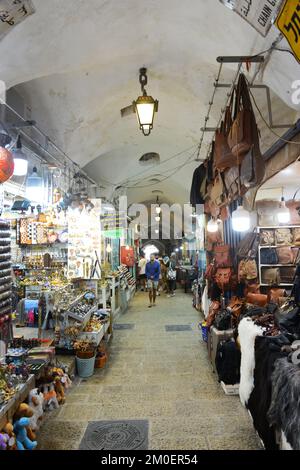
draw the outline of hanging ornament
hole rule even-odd
[[[250,213],[243,208],[244,207],[240,205],[232,214],[232,227],[234,231],[241,232],[245,232],[249,230],[250,228]]]
[[[0,147],[0,183],[4,183],[6,181],[10,179],[14,172],[14,161],[13,154],[8,150],[2,147]]]

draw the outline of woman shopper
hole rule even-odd
[[[176,296],[175,295],[176,283],[176,279],[177,275],[176,268],[177,263],[176,260],[176,254],[172,253],[169,261],[167,265],[167,271],[168,289],[167,296],[168,298]]]

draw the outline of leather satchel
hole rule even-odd
[[[285,247],[281,247],[276,249],[277,253],[279,264],[293,264],[294,260],[294,255],[291,247],[287,246]]]
[[[287,294],[285,290],[286,289],[275,288],[273,288],[269,290],[269,296],[268,300],[269,302],[279,304],[282,300],[282,298],[285,298],[286,301],[287,297]]]
[[[272,285],[277,285],[281,283],[280,272],[279,268],[262,268],[261,272],[262,282],[263,284]]]
[[[241,165],[241,184],[247,188],[251,188],[259,185],[263,181],[265,174],[265,162],[262,156],[259,146],[259,142],[255,142],[249,151],[245,156]]]
[[[214,249],[214,255],[215,261],[217,268],[223,268],[232,267],[232,261],[230,251],[230,246],[228,245],[216,245]]]
[[[246,298],[246,302],[249,304],[255,305],[257,306],[264,307],[267,305],[268,301],[268,295],[252,293],[248,293]]]
[[[281,267],[280,269],[280,273],[281,283],[293,284],[295,276],[296,270],[296,268],[294,267]]]
[[[248,87],[245,75],[244,74],[240,74],[235,94],[235,101],[234,120],[228,136],[228,143],[232,153],[236,159],[236,164],[241,164],[245,155],[249,152],[253,144],[253,133],[254,135],[253,125],[256,124],[255,117],[253,111]]]
[[[222,291],[230,287],[231,278],[231,274],[232,274],[231,268],[218,268],[215,275],[215,281],[217,285]]]
[[[219,207],[227,203],[226,192],[225,188],[224,187],[222,176],[218,174],[215,179],[210,191],[210,200]]]
[[[291,245],[293,241],[293,236],[291,230],[287,228],[281,228],[275,230],[275,236],[276,244],[279,245]]]
[[[290,211],[290,218],[291,216],[290,223],[293,225],[300,225],[300,201],[292,200],[286,202],[286,206]]]
[[[255,258],[257,255],[259,243],[259,238],[257,234],[255,233],[247,233],[242,239],[238,245],[236,251],[238,257],[241,258]]]
[[[278,264],[278,257],[277,252],[275,248],[263,248],[265,249],[261,249],[260,258],[260,260],[261,264],[274,265]]]
[[[209,308],[209,312],[206,321],[207,326],[209,329],[212,325],[218,312],[220,308],[220,302],[216,301],[213,301],[210,306]]]
[[[232,153],[230,148],[228,144],[228,136],[230,129],[232,125],[232,105],[233,93],[230,105],[226,109],[224,121],[222,121],[220,128],[216,131],[215,138],[214,161],[214,165],[217,170],[222,171],[226,169],[236,165],[237,161],[236,157]]]
[[[278,225],[277,215],[280,204],[279,201],[265,199],[256,202],[256,209],[258,214],[258,218],[259,226],[264,227],[274,226]]]
[[[275,234],[273,230],[264,230],[260,232],[260,244],[264,246],[271,246],[275,244]]]

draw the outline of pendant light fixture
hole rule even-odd
[[[140,130],[142,131],[144,136],[149,136],[153,128],[154,115],[158,110],[158,100],[154,100],[152,96],[148,96],[145,87],[148,82],[147,73],[147,69],[144,67],[139,70],[139,80],[141,87],[142,95],[137,98],[137,100],[133,101],[132,105],[126,107],[121,110],[121,116],[124,117],[132,113],[136,114]]]
[[[155,218],[156,223],[157,222],[160,222],[161,219],[159,215],[158,214]]]
[[[34,202],[38,202],[42,200],[43,196],[42,192],[43,188],[43,179],[42,177],[38,175],[37,169],[38,168],[34,167],[31,175],[27,177],[26,186],[26,197],[29,201]]]
[[[157,205],[156,210],[155,208],[157,214],[159,215],[161,212],[162,211],[160,206],[159,203],[159,198],[157,195],[157,199],[156,203]]]
[[[281,224],[289,224],[290,222],[291,217],[289,209],[286,207],[285,198],[282,196],[279,209],[277,215],[278,222]]]
[[[13,150],[14,164],[14,176],[24,176],[27,174],[28,170],[28,161],[27,157],[24,152],[23,153],[22,146],[21,137],[19,136],[17,140],[16,146]]]
[[[244,209],[242,205],[240,203],[237,208],[232,214],[232,227],[234,231],[239,232],[245,232],[249,230],[250,228],[250,213]]]
[[[218,226],[218,220],[211,218],[207,224],[207,231],[210,233],[214,233],[218,232],[219,227]]]

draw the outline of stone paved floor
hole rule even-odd
[[[126,314],[119,318],[118,323],[134,323],[134,330],[115,330],[110,350],[110,359],[105,370],[97,371],[92,378],[82,381],[72,389],[67,398],[66,404],[48,416],[39,434],[39,448],[44,449],[77,449],[89,420],[149,419],[150,427],[150,448],[157,450],[205,450],[210,449],[223,450],[255,450],[261,448],[247,412],[241,405],[238,397],[225,396],[212,371],[207,358],[206,344],[202,342],[197,326],[201,316],[191,306],[191,296],[178,292],[175,298],[159,297],[157,308],[147,309],[146,293],[137,294]],[[166,332],[164,327],[169,324],[192,324],[192,331],[174,332]]]

